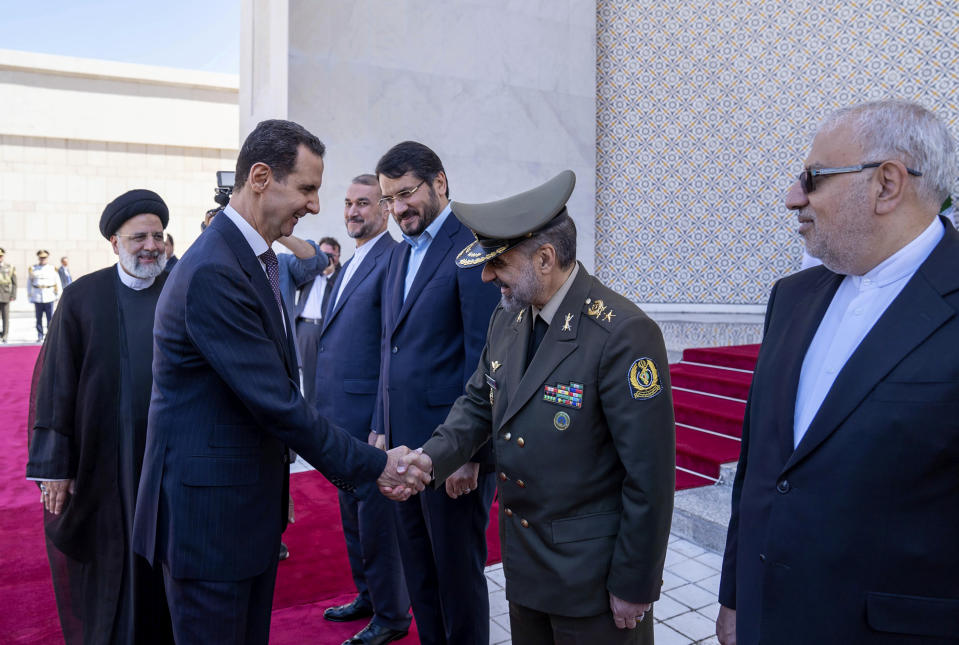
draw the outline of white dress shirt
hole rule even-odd
[[[223,214],[225,215],[235,224],[255,255],[269,282],[269,277],[266,273],[266,266],[260,256],[267,251],[270,247],[260,233],[255,230],[229,203],[223,210]],[[285,312],[282,307],[278,305],[283,322],[285,323],[286,317]],[[284,333],[286,333],[286,328],[284,324]]]
[[[335,307],[350,280],[356,272],[358,268],[373,247],[387,231],[385,228],[381,233],[366,241],[363,245],[356,247],[353,256],[343,269],[343,278],[341,282],[331,309]]]
[[[831,388],[838,374],[867,334],[943,237],[944,227],[938,216],[917,238],[862,276],[847,275],[840,284],[819,326],[803,361],[797,392],[794,414],[794,447],[798,446]]]

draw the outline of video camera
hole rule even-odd
[[[235,175],[235,171],[217,171],[217,187],[215,191],[214,198],[215,202],[224,208],[228,203],[234,189]]]

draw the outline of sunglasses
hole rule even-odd
[[[803,172],[799,175],[798,179],[803,192],[808,195],[816,189],[815,177],[849,173],[857,173],[866,169],[879,167],[883,162],[872,162],[860,165],[831,168],[812,168],[806,167]],[[922,176],[922,172],[906,167],[907,172],[911,175],[916,176]]]

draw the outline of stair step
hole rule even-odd
[[[676,422],[735,437],[741,437],[743,419],[745,412],[745,403],[691,392],[673,390],[673,397]]]
[[[683,361],[728,367],[752,371],[755,367],[760,345],[746,345],[722,347],[692,348],[683,351]]]
[[[677,426],[676,431],[676,444],[677,448],[676,461],[677,465],[715,478],[719,478],[721,465],[729,462],[738,460],[740,449],[740,442],[734,439],[715,435]]]
[[[747,398],[752,378],[751,374],[699,365],[680,363],[670,366],[671,383],[673,387],[678,387],[745,400]]]

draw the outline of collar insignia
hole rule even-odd
[[[570,323],[573,317],[572,313],[566,313],[564,322],[561,331],[571,331]]]

